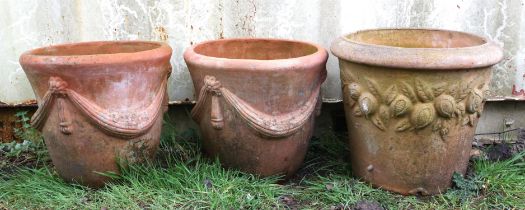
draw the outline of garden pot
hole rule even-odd
[[[281,175],[288,177],[296,171],[303,161],[314,126],[315,114],[319,112],[321,104],[320,87],[326,76],[325,66],[328,54],[324,49],[316,45],[298,41],[271,39],[227,39],[204,42],[193,46],[186,50],[184,57],[189,69],[198,98],[197,103],[191,113],[194,120],[199,124],[203,141],[203,149],[210,157],[218,157],[223,166],[262,176]]]
[[[169,61],[171,54],[171,48],[165,44],[154,42],[130,41],[114,41],[112,42],[90,42],[58,45],[31,50],[21,55],[20,62],[33,88],[39,107],[31,120],[31,124],[41,131],[53,163],[59,175],[67,181],[94,187],[102,187],[109,177],[99,174],[107,172],[119,173],[118,161],[124,166],[130,163],[138,163],[152,158],[158,148],[163,114],[167,109],[167,99],[166,86],[171,67]]]
[[[361,31],[339,38],[333,42],[331,50],[339,59],[343,93],[343,98],[349,135],[350,156],[354,175],[379,187],[403,194],[429,195],[443,192],[451,186],[451,178],[454,172],[464,174],[469,160],[469,154],[477,122],[483,109],[484,99],[491,77],[491,66],[502,60],[502,49],[494,43],[478,36],[460,32],[426,29],[380,29]]]

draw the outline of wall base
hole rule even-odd
[[[485,141],[507,141],[511,142],[515,140],[519,137],[520,133],[518,128],[525,128],[525,101],[495,101],[486,103],[485,108],[476,130],[476,138]],[[315,136],[320,136],[323,132],[332,131],[336,133],[342,133],[346,132],[346,124],[343,107],[343,103],[323,103],[321,116],[317,118],[316,123]],[[36,111],[36,106],[25,106],[23,107],[0,107],[0,142],[9,142],[15,140],[14,128],[22,126],[16,122],[15,113],[22,111],[28,111],[30,115]],[[191,129],[198,131],[198,126],[195,122],[191,120],[190,113],[193,105],[189,104],[184,104],[180,105],[170,105],[168,113],[165,120],[173,123],[175,133],[181,133],[186,132]]]

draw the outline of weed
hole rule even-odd
[[[17,118],[16,122],[22,125],[21,126],[20,128],[14,128],[14,132],[16,137],[25,141],[30,141],[36,144],[43,142],[43,139],[39,131],[32,127],[31,128],[30,121],[30,117],[28,117],[28,112],[26,111],[21,111],[14,114]]]
[[[34,151],[35,148],[38,148],[30,141],[25,140],[21,143],[17,142],[1,143],[0,146],[0,154],[4,155],[4,157],[18,157],[21,153],[25,152]]]
[[[484,194],[483,201],[479,206],[492,209],[505,209],[510,207],[514,207],[518,209],[525,209],[525,152],[523,152],[510,159],[504,161],[494,162],[487,160],[480,160],[476,162],[475,167],[476,172],[483,182]]]
[[[24,166],[35,167],[40,164],[44,164],[49,162],[49,157],[42,137],[36,129],[32,128],[29,122],[30,120],[27,115],[27,111],[24,111],[16,113],[17,120],[15,121],[20,124],[21,128],[15,128],[15,135],[17,138],[22,140],[22,142],[18,142],[0,143],[0,172],[12,171],[14,167]]]
[[[482,189],[482,185],[483,183],[480,177],[476,175],[466,178],[462,175],[458,173],[455,172],[452,179],[455,186],[455,191],[461,202],[466,202],[469,198],[480,195],[480,190]]]

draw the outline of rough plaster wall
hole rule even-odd
[[[0,0],[0,102],[15,104],[34,98],[32,90],[18,62],[18,56],[25,50],[57,43],[99,40],[131,40],[138,39],[168,42],[174,49],[172,60],[173,72],[169,85],[169,93],[172,101],[194,100],[194,96],[192,83],[182,58],[183,50],[192,44],[209,39],[237,37],[268,37],[304,40],[319,43],[328,49],[333,39],[343,34],[362,29],[389,27],[415,27],[438,28],[467,31],[488,37],[505,46],[506,60],[496,67],[492,84],[492,99],[510,98],[515,99],[525,98],[524,90],[525,60],[525,17],[524,0],[374,0],[360,1],[338,0],[147,0]],[[327,66],[329,73],[327,82],[323,86],[324,101],[339,101],[341,97],[337,59],[331,55]]]

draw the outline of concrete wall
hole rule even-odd
[[[33,92],[18,62],[18,57],[23,51],[42,46],[60,43],[99,40],[133,40],[137,39],[162,41],[170,44],[174,50],[172,62],[174,68],[170,82],[169,95],[173,102],[195,99],[192,84],[182,57],[183,50],[190,45],[204,40],[233,37],[274,37],[304,40],[318,43],[328,48],[332,40],[339,35],[362,29],[384,27],[417,27],[440,28],[467,31],[488,37],[505,46],[505,60],[496,67],[492,84],[491,100],[512,99],[524,99],[525,51],[525,9],[523,0],[367,0],[359,1],[337,0],[140,0],[0,0],[0,102],[11,104],[21,103],[34,98]],[[328,63],[329,78],[323,87],[324,102],[340,101],[341,97],[337,61],[332,55]]]
[[[491,133],[500,133],[505,131],[509,131],[518,128],[525,128],[525,107],[523,101],[510,101],[498,102],[495,101],[491,102],[487,102],[484,109],[483,113],[479,121],[477,128],[476,133],[479,134],[479,138],[485,138],[499,140],[506,139],[517,140],[519,132],[517,131],[507,132],[507,137],[503,135],[495,134],[490,134]],[[484,133],[489,133],[489,134],[485,135],[480,135]]]

